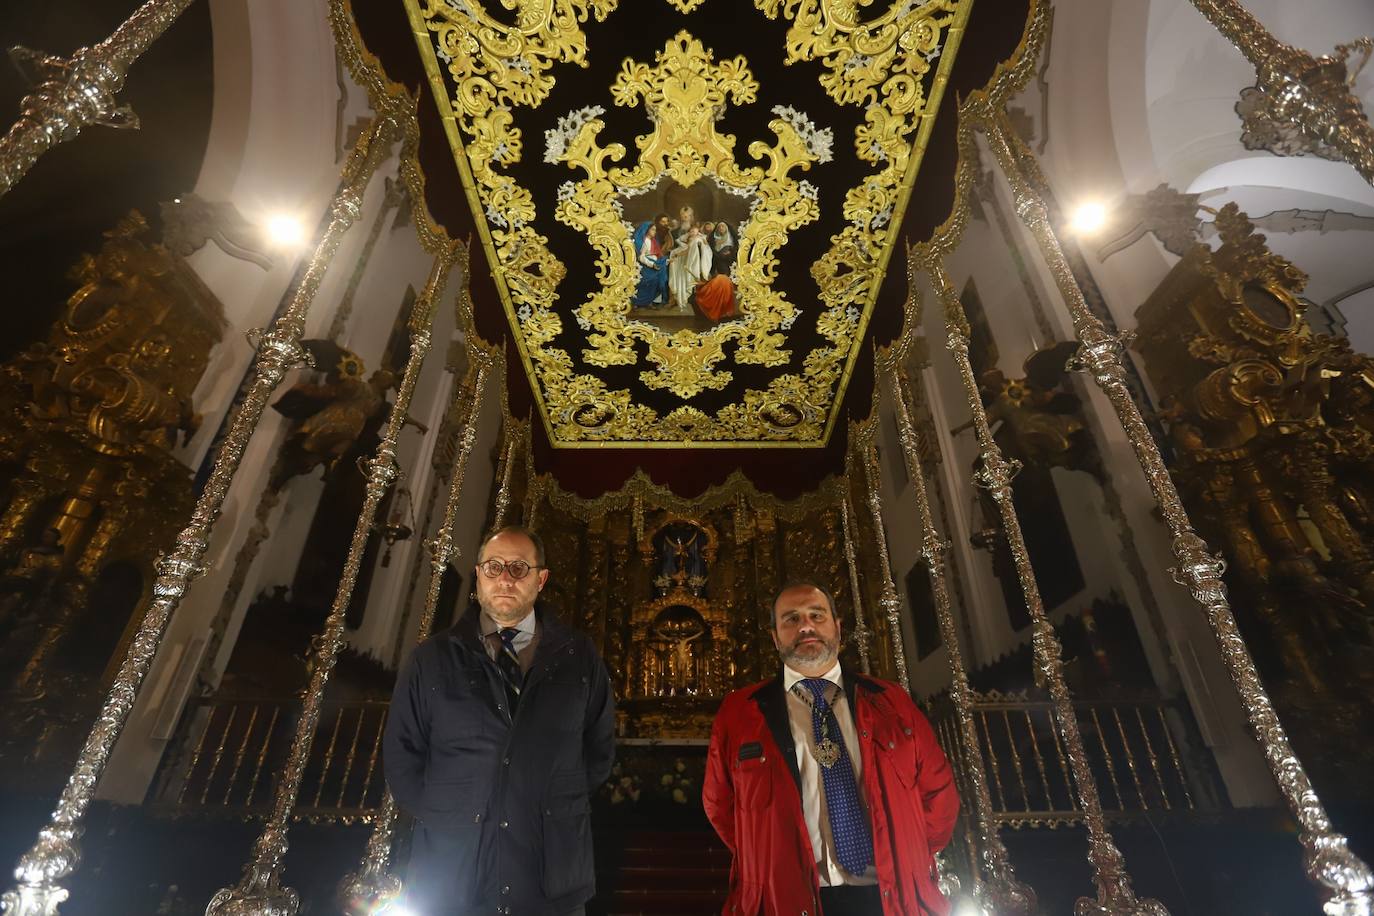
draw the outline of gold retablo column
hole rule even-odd
[[[980,856],[987,880],[979,886],[975,875],[975,898],[984,911],[999,916],[1029,916],[1037,911],[1037,896],[1029,886],[1017,880],[994,819],[993,807],[976,726],[972,713],[971,688],[963,662],[957,629],[954,622],[946,576],[948,541],[941,537],[934,520],[909,407],[903,370],[899,366],[892,373],[892,392],[898,425],[898,434],[916,498],[918,519],[922,532],[922,556],[925,561],[941,635],[946,648],[951,676],[950,696],[965,752],[966,771],[973,789],[972,812],[977,826]]]
[[[318,725],[327,684],[344,641],[345,618],[381,502],[397,476],[396,448],[418,380],[431,344],[431,327],[436,308],[458,248],[454,243],[435,260],[423,294],[415,303],[409,320],[410,352],[375,456],[367,462],[366,492],[331,609],[315,642],[310,677],[283,770],[276,785],[272,809],[238,885],[218,891],[207,907],[206,916],[285,916],[298,912],[299,896],[294,889],[280,885],[283,859],[288,849],[289,823]]]
[[[1273,121],[1293,123],[1306,135],[1327,145],[1374,185],[1374,130],[1353,87],[1354,76],[1345,65],[1352,52],[1362,52],[1366,64],[1374,47],[1374,39],[1368,36],[1336,47],[1334,55],[1315,58],[1307,52],[1281,42],[1236,0],[1193,0],[1193,5],[1255,67],[1256,85],[1267,101],[1267,114]]]
[[[139,120],[130,107],[118,104],[116,95],[122,88],[130,65],[189,7],[194,0],[148,0],[107,39],[89,48],[78,49],[69,60],[47,55],[19,46],[9,52],[15,64],[38,85],[36,89],[22,100],[20,117],[0,141],[0,197],[4,196],[49,148],[75,138],[84,127],[93,124],[121,128],[138,128]]]
[[[473,384],[466,392],[468,404],[465,426],[450,474],[450,483],[441,526],[430,544],[431,570],[424,608],[418,626],[418,639],[423,640],[428,634],[434,622],[443,575],[448,564],[457,558],[453,534],[468,461],[476,440],[476,430],[487,381],[491,372],[490,359],[486,354],[473,354],[477,364]],[[339,886],[338,897],[347,906],[347,912],[382,913],[399,898],[403,888],[402,881],[388,870],[398,809],[388,789],[378,810],[359,870],[345,876]],[[466,276],[467,265],[465,253],[462,268]]]
[[[1237,627],[1221,577],[1225,564],[1195,532],[1162,456],[1127,385],[1122,344],[1088,308],[1048,218],[1047,207],[1034,187],[1044,182],[1033,154],[1004,122],[1004,115],[987,111],[982,119],[992,149],[1013,190],[1018,214],[1035,237],[1069,311],[1081,346],[1075,359],[1079,367],[1090,373],[1115,409],[1173,538],[1172,548],[1178,564],[1172,571],[1175,581],[1187,588],[1206,614],[1253,731],[1289,808],[1298,822],[1308,876],[1330,893],[1324,909],[1331,916],[1371,916],[1374,912],[1374,875],[1363,861],[1349,851],[1345,836],[1336,832],[1300,761],[1296,756]]]
[[[880,473],[875,446],[870,444],[863,449],[862,459],[868,491],[868,502],[874,525],[874,534],[878,551],[882,577],[882,595],[880,602],[890,629],[897,678],[902,687],[909,691],[909,682],[902,635],[900,615],[901,601],[893,581],[879,490]]]
[[[949,348],[960,373],[980,450],[980,466],[973,476],[975,484],[986,489],[995,501],[1031,619],[1036,681],[1049,692],[1056,726],[1064,741],[1075,788],[1083,809],[1089,844],[1088,859],[1093,866],[1097,898],[1080,898],[1075,905],[1075,916],[1167,916],[1167,911],[1158,901],[1136,899],[1122,856],[1107,829],[1095,780],[1087,756],[1069,688],[1064,680],[1061,645],[1045,612],[1013,501],[1011,481],[1020,466],[1007,461],[993,437],[969,356],[969,323],[941,257],[922,244],[913,251],[929,274],[944,306]]]
[[[358,218],[367,182],[387,155],[399,129],[396,122],[388,118],[376,120],[358,140],[344,167],[344,187],[333,201],[331,219],[286,310],[257,342],[258,352],[253,377],[233,417],[188,525],[177,535],[173,549],[159,560],[152,598],[50,820],[40,832],[37,843],[21,858],[15,871],[17,885],[0,897],[6,916],[53,916],[69,892],[60,883],[78,867],[81,823],[115,743],[121,733],[168,624],[192,580],[204,572],[201,563],[243,453],[273,393],[288,369],[307,364],[305,351],[299,346],[309,307],[346,230]]]
[[[840,504],[845,555],[849,574],[854,611],[855,644],[860,657],[861,669],[865,674],[871,673],[870,652],[871,635],[865,620],[859,572],[852,530],[850,500],[847,494]]]

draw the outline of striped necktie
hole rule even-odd
[[[505,627],[498,631],[501,647],[496,660],[505,682],[511,713],[514,714],[519,698],[523,681],[523,676],[517,652],[514,647],[514,640],[520,631],[514,627]]]
[[[839,864],[852,875],[862,875],[873,861],[873,845],[867,813],[860,797],[850,757],[826,693],[832,682],[822,678],[805,678],[799,682],[811,695],[813,734],[817,747],[831,831]]]

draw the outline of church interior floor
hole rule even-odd
[[[1159,898],[1174,916],[1290,916],[1319,912],[1317,897],[1302,875],[1300,848],[1287,823],[1273,811],[1233,811],[1213,821],[1164,820],[1113,825],[1114,835],[1124,854],[1138,895]],[[214,890],[236,881],[260,823],[222,820],[164,820],[139,809],[95,804],[82,843],[84,861],[73,880],[63,916],[132,916],[200,914]],[[651,823],[597,825],[598,897],[587,906],[588,916],[699,916],[720,912],[728,884],[729,856],[696,812],[683,809],[680,823],[664,816]],[[1003,832],[1017,875],[1037,890],[1044,914],[1072,913],[1074,900],[1092,888],[1081,828]],[[302,914],[335,914],[334,891],[341,874],[359,860],[369,831],[365,825],[331,826],[294,824],[286,867],[286,882],[303,896]],[[0,794],[0,858],[14,863],[50,811],[52,800]],[[1341,823],[1359,826],[1368,812],[1333,812]],[[1368,854],[1362,835],[1351,835],[1356,853]],[[397,848],[398,859],[405,856],[404,841]]]

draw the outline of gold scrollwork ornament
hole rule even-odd
[[[610,90],[616,105],[629,106],[642,102],[654,130],[635,139],[640,161],[631,167],[605,165],[623,159],[626,147],[617,143],[602,147],[596,137],[606,124],[599,118],[588,118],[562,150],[557,160],[586,175],[562,195],[554,215],[562,223],[584,232],[598,251],[597,268],[603,284],[575,313],[580,324],[592,329],[582,358],[595,367],[635,363],[638,358],[631,344],[638,339],[648,343],[648,360],[659,368],[640,375],[644,384],[690,399],[705,390],[724,388],[732,375],[715,367],[724,358],[723,343],[738,339],[736,362],[780,366],[790,358],[779,330],[795,319],[798,310],[771,286],[779,249],[792,231],[820,216],[813,189],[791,175],[827,158],[825,148],[807,140],[784,112],[768,123],[779,140],[772,147],[760,141],[749,145],[748,154],[765,165],[742,167],[735,161],[735,137],[715,130],[726,105],[754,102],[759,87],[743,55],[718,62],[700,41],[683,30],[666,43],[653,65],[627,60]],[[629,318],[630,300],[640,273],[629,228],[619,217],[618,197],[644,191],[667,179],[689,187],[704,177],[728,191],[756,198],[749,221],[741,227],[735,279],[745,321],[725,322],[705,332],[681,331],[671,335],[648,323]],[[551,378],[546,376],[545,397],[556,397]],[[558,373],[559,354],[550,354],[555,377]]]

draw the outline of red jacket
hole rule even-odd
[[[714,723],[703,790],[704,811],[733,856],[729,894],[723,912],[730,916],[817,916],[819,879],[801,805],[800,778],[781,676],[726,696]],[[845,690],[859,738],[865,796],[869,803],[876,869],[886,916],[947,916],[950,906],[936,885],[933,856],[950,840],[959,806],[951,770],[929,723],[900,685],[845,671]]]

